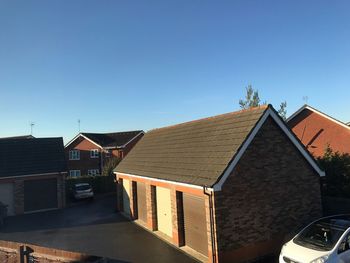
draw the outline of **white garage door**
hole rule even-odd
[[[14,188],[13,183],[6,183],[4,184],[0,184],[0,201],[9,207],[7,207],[8,212],[7,213],[9,216],[14,215]]]
[[[129,180],[123,179],[123,210],[126,214],[130,215],[130,182]]]
[[[172,237],[172,223],[171,204],[171,200],[170,189],[165,188],[161,187],[157,187],[156,190],[157,215],[158,229],[158,230],[162,232],[170,237]]]

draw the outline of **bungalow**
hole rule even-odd
[[[128,153],[141,138],[145,133],[141,130],[134,131],[119,132],[107,133],[80,133],[65,145],[65,151],[69,173],[69,176],[74,177],[84,175],[92,175],[92,176],[101,174],[104,164],[114,157],[123,159]]]
[[[321,157],[324,155],[325,151],[328,146],[335,152],[346,153],[350,154],[350,127],[346,124],[308,105],[304,105],[287,119],[287,124],[313,156],[317,157]]]
[[[269,105],[198,120],[149,131],[115,169],[118,192],[118,209],[127,217],[193,256],[205,262],[245,262],[280,250],[285,237],[293,230],[322,215],[319,178],[324,175],[312,157],[279,116],[270,104]]]
[[[65,179],[67,172],[62,138],[2,138],[0,141],[0,202],[7,206],[9,216],[46,210],[57,209],[65,206]]]

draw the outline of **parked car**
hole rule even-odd
[[[280,254],[279,261],[281,263],[350,263],[350,215],[338,215],[336,216],[325,217],[311,223],[292,239],[283,246]]]
[[[73,186],[72,193],[73,198],[77,200],[86,199],[91,199],[91,201],[94,197],[94,194],[92,186],[88,183],[78,183]]]

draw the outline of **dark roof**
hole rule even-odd
[[[144,136],[115,169],[116,172],[124,173],[161,179],[203,186],[203,185],[210,186],[214,185],[226,169],[241,146],[264,113],[267,109],[267,105],[255,108],[221,115],[149,131]]]
[[[6,137],[0,138],[0,140],[7,139],[31,139],[35,138],[34,136],[30,135],[21,135],[23,136],[18,136]]]
[[[135,131],[118,132],[112,133],[80,133],[83,135],[87,137],[99,145],[103,147],[120,147],[125,145],[126,144],[136,136],[142,132],[144,131],[140,130],[137,130]]]
[[[11,139],[4,139],[0,140],[0,177],[4,177],[24,175],[49,173],[60,172],[67,172],[62,138],[49,138],[17,139],[9,138]]]

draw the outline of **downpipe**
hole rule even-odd
[[[203,192],[205,195],[209,197],[209,205],[210,223],[211,242],[212,248],[212,259],[213,263],[216,263],[216,245],[214,229],[214,220],[213,201],[213,195],[212,191],[208,191],[208,187],[207,186],[203,186]]]

